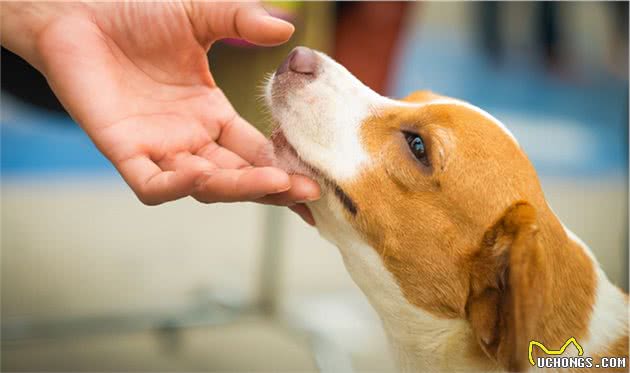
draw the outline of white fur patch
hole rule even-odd
[[[388,107],[423,107],[431,105],[458,105],[477,112],[498,126],[518,145],[517,141],[511,132],[497,119],[483,110],[466,102],[449,98],[442,98],[422,103],[412,103],[395,100],[379,95],[361,82],[342,66],[323,53],[316,52],[321,60],[320,67],[316,77],[307,83],[293,88],[288,92],[284,92],[281,105],[274,101],[273,93],[274,77],[272,76],[265,88],[265,96],[275,119],[279,122],[288,142],[299,151],[301,158],[316,168],[325,172],[329,178],[341,182],[350,180],[371,163],[370,159],[361,142],[359,133],[361,125],[367,118]]]
[[[589,247],[576,235],[564,225],[568,238],[578,244],[590,258],[593,263],[593,267],[596,272],[596,279],[597,283],[596,292],[596,296],[588,328],[589,334],[588,339],[580,342],[586,354],[605,354],[605,349],[613,344],[620,338],[628,335],[628,305],[622,292],[610,282],[606,275],[601,268]]]
[[[607,348],[613,344],[620,338],[628,335],[628,305],[622,292],[610,282],[601,268],[596,265],[597,281],[596,297],[588,329],[590,334],[587,340],[582,344],[584,351],[592,354],[597,353],[605,354]]]
[[[289,143],[299,150],[300,157],[313,166],[325,172],[330,179],[341,181],[352,179],[370,160],[361,143],[359,133],[361,123],[389,100],[379,95],[364,85],[343,67],[322,53],[317,52],[321,62],[317,77],[305,84],[295,87],[283,95],[281,104],[274,102],[273,92],[274,77],[266,87],[266,94],[273,116],[279,123]]]
[[[470,350],[470,342],[475,343],[471,328],[465,320],[457,319],[438,318],[408,302],[392,274],[386,269],[381,258],[375,250],[364,242],[345,219],[341,208],[334,199],[324,198],[309,205],[317,224],[318,229],[323,236],[339,248],[346,267],[355,282],[359,286],[381,318],[394,355],[401,370],[405,372],[444,371],[482,371],[489,372],[495,367],[488,359],[483,366],[474,365],[462,352]]]

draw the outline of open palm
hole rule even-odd
[[[142,202],[149,204],[157,204],[190,195],[203,202],[249,200],[286,205],[317,198],[320,190],[314,182],[304,177],[287,175],[284,171],[271,167],[272,155],[269,143],[264,136],[237,114],[215,83],[209,70],[206,54],[213,42],[223,37],[238,37],[263,46],[286,42],[293,30],[291,25],[268,16],[264,9],[255,3],[194,3],[113,3],[81,5],[74,7],[49,25],[38,40],[38,47],[43,61],[42,68],[52,88],[73,117],[80,124],[103,154],[112,162]]]

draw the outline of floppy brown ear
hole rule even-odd
[[[471,281],[471,288],[466,308],[467,316],[477,340],[484,352],[502,366],[510,371],[524,371],[528,366],[528,344],[531,339],[535,339],[540,311],[545,304],[547,280],[544,259],[544,251],[537,239],[536,211],[529,203],[519,202],[510,207],[500,219],[485,234],[479,250],[474,254]]]

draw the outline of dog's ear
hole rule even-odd
[[[484,352],[499,364],[510,371],[524,371],[528,365],[528,342],[534,339],[539,321],[539,314],[546,301],[547,279],[544,258],[544,251],[537,239],[536,211],[529,203],[519,202],[510,207],[500,219],[485,233],[479,249],[472,258],[471,287],[466,307],[467,316],[477,340]]]

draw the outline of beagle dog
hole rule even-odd
[[[338,247],[348,271],[378,312],[400,369],[407,372],[449,371],[525,371],[538,368],[530,363],[551,356],[538,346],[556,351],[572,337],[584,352],[570,346],[561,355],[566,358],[590,356],[591,366],[552,366],[548,371],[612,371],[596,367],[606,357],[628,357],[628,296],[609,281],[586,245],[561,223],[547,203],[534,168],[510,131],[499,120],[472,104],[426,91],[415,92],[401,101],[379,96],[328,56],[301,46],[294,49],[265,85],[265,99],[277,127],[272,135],[277,165],[290,173],[306,174],[319,182],[322,188],[322,199],[308,203],[320,234]]]

